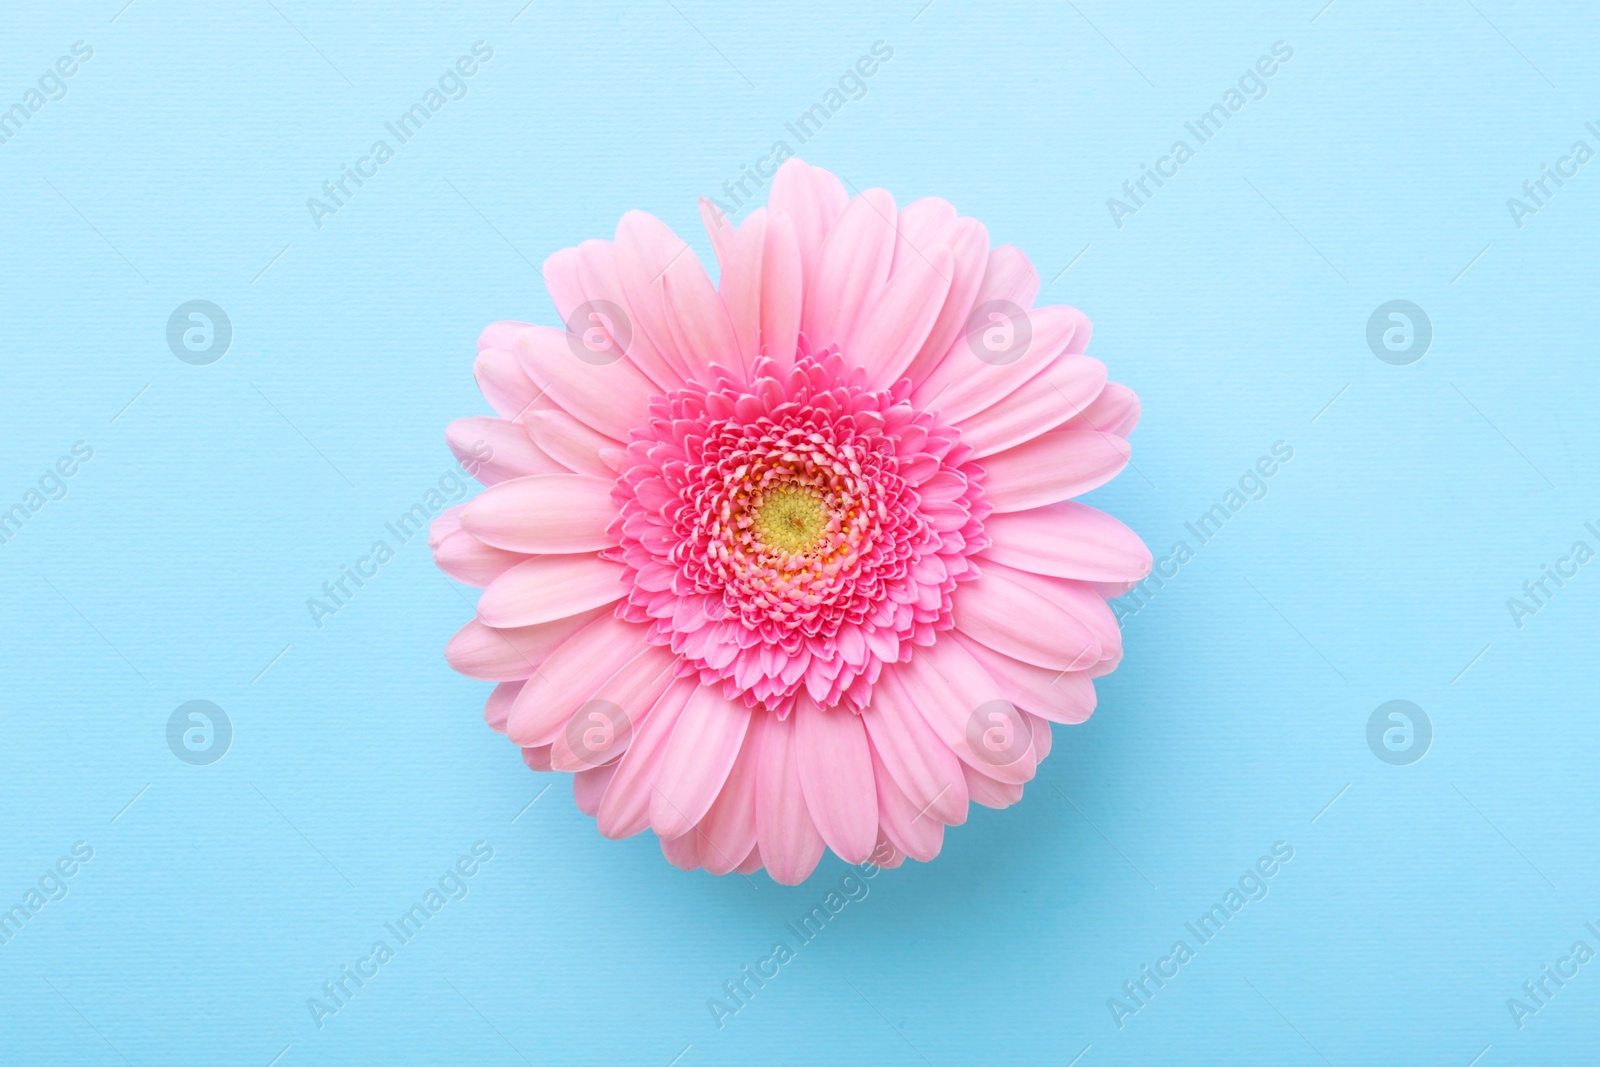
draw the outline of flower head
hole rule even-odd
[[[1106,602],[1149,572],[1150,553],[1125,525],[1070,499],[1108,481],[1125,465],[1139,401],[1085,354],[1090,323],[1071,307],[1033,307],[1038,275],[1015,247],[990,248],[983,226],[933,198],[899,209],[882,189],[848,199],[832,174],[790,159],[774,179],[770,203],[737,227],[702,202],[722,278],[715,288],[687,246],[651,215],[625,214],[614,242],[590,241],[549,257],[543,272],[566,329],[498,322],[482,335],[476,376],[498,417],[457,420],[446,436],[488,490],[434,523],[434,557],[449,575],[483,588],[476,617],[452,639],[446,655],[462,673],[499,682],[484,712],[536,769],[573,771],[576,801],[613,838],[653,828],[673,863],[722,873],[766,868],[780,882],[803,880],[828,846],[849,862],[929,860],[972,801],[999,808],[1015,802],[1051,746],[1050,724],[1082,722],[1094,707],[1092,678],[1116,667],[1121,636]]]

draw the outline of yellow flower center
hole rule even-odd
[[[768,549],[788,554],[802,554],[813,548],[822,540],[829,523],[829,512],[820,495],[808,487],[784,486],[767,493],[755,509],[754,526],[759,539]]]

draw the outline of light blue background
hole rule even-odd
[[[1,508],[81,439],[95,456],[1,551],[0,906],[10,906],[80,839],[95,855],[0,953],[0,1061],[32,1064],[639,1063],[1147,1064],[1580,1063],[1600,1036],[1600,962],[1591,963],[1519,1031],[1505,1003],[1600,921],[1594,668],[1600,563],[1591,563],[1518,629],[1505,604],[1596,522],[1597,161],[1517,229],[1505,202],[1600,120],[1593,6],[1480,0],[1192,5],[897,3],[761,5],[672,0],[619,4],[387,4],[347,13],[299,0],[229,4],[7,4],[0,106],[11,105],[78,39],[95,57],[0,152]],[[1127,655],[1087,725],[1066,730],[1018,807],[975,811],[934,864],[884,872],[720,1031],[705,1004],[847,872],[832,856],[799,888],[671,869],[649,835],[612,844],[574,807],[566,776],[536,776],[479,717],[488,686],[451,673],[440,652],[471,606],[414,541],[319,631],[304,603],[450,467],[444,423],[488,411],[469,374],[477,331],[501,317],[555,321],[534,265],[639,207],[660,215],[710,260],[694,203],[751,164],[878,39],[895,55],[800,153],[859,187],[947,197],[1040,266],[1044,301],[1076,304],[1095,321],[1094,353],[1145,401],[1132,469],[1093,496],[1163,554],[1277,440],[1295,457],[1126,627]],[[479,39],[495,58],[321,230],[304,204]],[[1278,840],[1296,851],[1269,887],[1119,1031],[1106,1005]],[[478,840],[495,853],[454,902],[319,1030],[306,1004]],[[1104,204],[1280,39],[1294,57],[1137,215],[1115,228]],[[221,362],[191,367],[167,350],[168,314],[196,297],[225,307],[236,332]],[[1419,703],[1436,733],[1420,763],[1390,767],[1367,749],[1367,716],[1391,698]],[[220,763],[189,767],[166,747],[167,717],[192,698],[222,705],[236,733]],[[1422,305],[1435,335],[1421,362],[1392,367],[1366,348],[1367,316],[1392,298]]]

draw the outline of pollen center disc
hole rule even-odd
[[[763,545],[771,550],[789,554],[802,554],[817,546],[822,540],[829,523],[828,508],[820,496],[808,487],[784,486],[767,493],[755,509],[754,524],[756,532]]]

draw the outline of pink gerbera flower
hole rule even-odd
[[[1014,804],[1051,746],[1051,725],[1083,722],[1096,703],[1092,678],[1113,670],[1122,655],[1119,629],[1106,603],[1149,572],[1150,552],[1124,524],[1070,499],[1109,481],[1126,463],[1139,400],[1085,353],[1091,325],[1075,308],[1034,306],[1038,275],[1016,247],[990,247],[984,226],[933,197],[898,209],[883,189],[849,199],[833,174],[789,159],[773,179],[770,202],[737,228],[701,202],[722,275],[715,287],[685,243],[650,214],[628,212],[611,242],[592,240],[549,257],[544,278],[567,329],[502,321],[483,332],[475,373],[498,417],[457,420],[446,436],[488,490],[434,523],[434,556],[445,573],[483,589],[476,614],[446,649],[457,671],[497,682],[484,713],[537,770],[573,771],[576,802],[609,838],[654,829],[673,864],[720,873],[760,869],[791,885],[811,873],[827,846],[848,862],[930,860],[973,801],[995,808]]]

